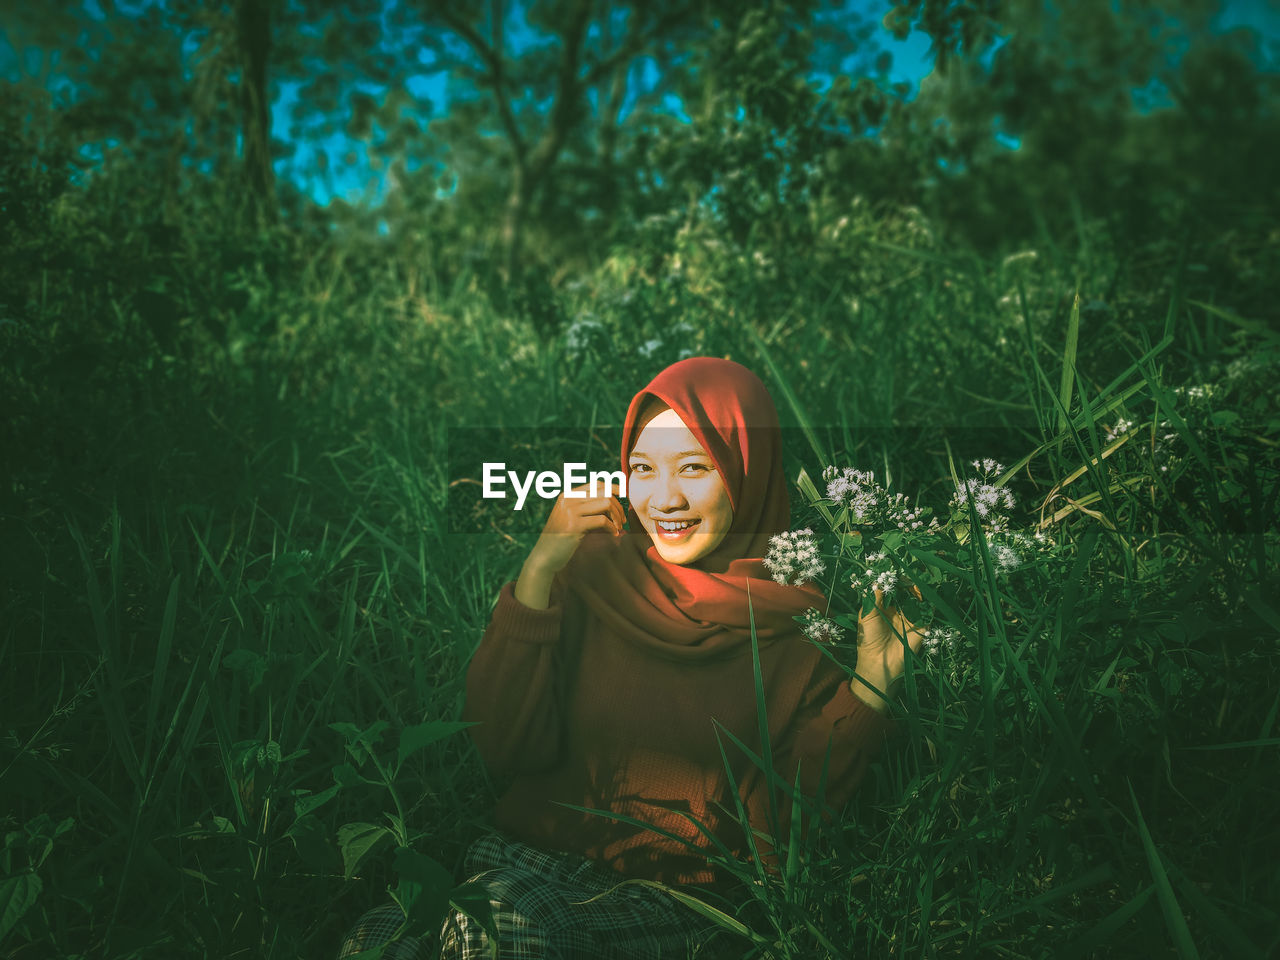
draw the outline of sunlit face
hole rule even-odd
[[[668,408],[650,420],[640,433],[629,458],[628,499],[662,558],[671,563],[687,565],[712,553],[728,533],[733,519],[732,507],[723,481],[713,461],[675,411]]]

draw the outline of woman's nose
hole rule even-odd
[[[656,487],[651,497],[651,502],[655,509],[666,511],[677,509],[686,505],[686,500],[675,476],[668,476],[657,478]]]

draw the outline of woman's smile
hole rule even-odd
[[[676,521],[655,518],[654,522],[659,536],[665,541],[674,543],[679,542],[693,533],[699,523],[698,519],[684,519]]]

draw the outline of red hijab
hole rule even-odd
[[[731,528],[714,552],[688,566],[663,560],[632,507],[627,509],[629,532],[620,538],[599,531],[586,535],[565,572],[565,583],[606,623],[624,637],[672,659],[697,660],[732,655],[750,642],[752,616],[761,644],[797,633],[793,617],[825,602],[820,589],[812,584],[801,587],[777,584],[762,563],[771,536],[789,529],[789,500],[782,462],[780,428],[775,406],[765,386],[750,370],[730,360],[700,357],[683,360],[663,370],[631,401],[624,425],[621,462],[624,474],[629,473],[629,455],[643,425],[642,416],[657,401],[674,410],[713,460],[726,488],[734,512]]]

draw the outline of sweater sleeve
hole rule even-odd
[[[563,608],[559,590],[553,591],[550,608],[540,611],[526,606],[514,596],[514,582],[508,582],[501,590],[489,624],[467,670],[463,719],[476,723],[469,730],[484,760],[495,773],[506,774],[534,772],[554,765],[560,746],[560,714],[556,688],[556,653],[562,625]]]
[[[800,791],[809,803],[818,799],[822,811],[828,816],[839,810],[857,789],[869,765],[881,748],[894,724],[854,695],[842,670],[820,668],[801,697],[791,720],[773,743],[773,769],[780,780],[766,785],[763,775],[753,776],[744,796],[757,838],[755,845],[762,862],[771,872],[781,869],[772,833],[784,841],[790,834],[794,806],[788,789],[797,782],[798,769]],[[800,833],[807,833],[813,818],[804,815]]]
[[[811,798],[818,795],[825,763],[826,779],[821,792],[824,805],[837,810],[852,797],[863,778],[867,767],[879,752],[894,725],[892,721],[866,704],[853,693],[846,678],[839,674],[833,690],[826,682],[815,691],[819,696],[798,711],[783,747],[785,759],[777,765],[793,778],[798,764],[802,791]]]

